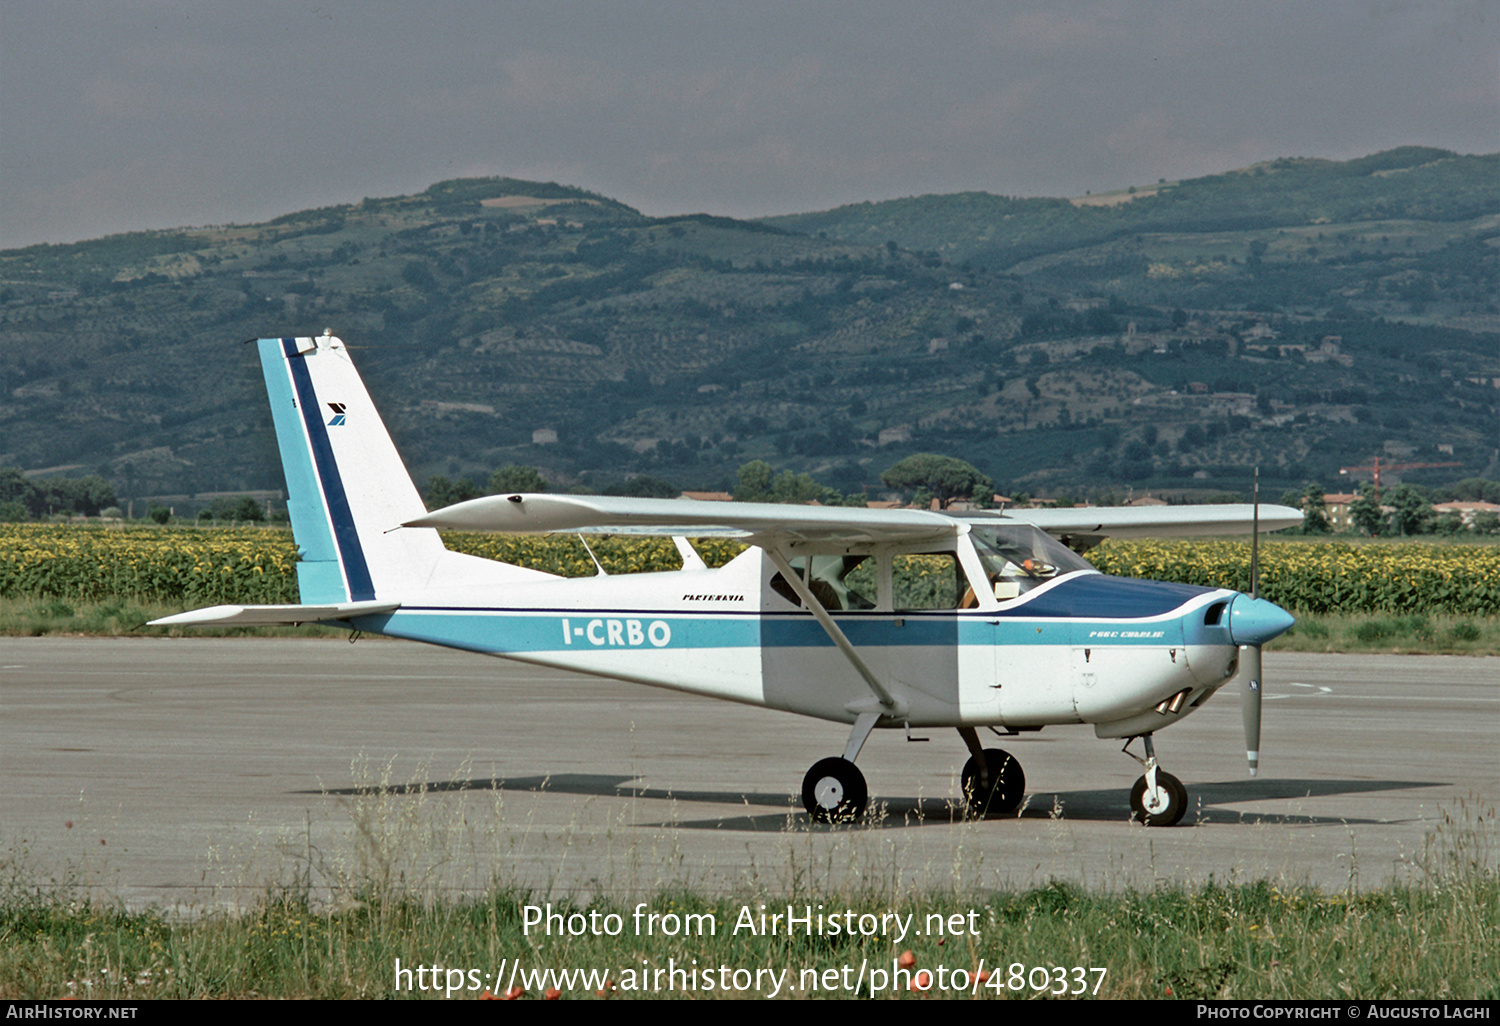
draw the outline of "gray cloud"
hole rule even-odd
[[[699,3],[459,2],[418,5],[321,0],[255,4],[132,0],[104,3],[7,4],[0,11],[0,246],[66,241],[130,229],[255,220],[301,208],[418,190],[439,179],[481,173],[557,179],[608,194],[655,214],[701,210],[739,216],[817,209],[852,201],[971,188],[1012,195],[1071,195],[1223,170],[1283,155],[1347,158],[1410,142],[1481,153],[1500,148],[1499,8],[1485,0],[1268,2],[1186,5],[1158,0],[1045,3]]]

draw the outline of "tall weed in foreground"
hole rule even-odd
[[[1116,892],[1057,882],[1023,891],[982,891],[963,881],[917,894],[902,885],[900,868],[877,859],[851,876],[838,831],[807,832],[789,882],[774,873],[750,891],[725,893],[683,885],[624,893],[539,894],[498,879],[476,897],[435,885],[458,851],[499,839],[493,825],[455,803],[435,802],[441,787],[390,784],[386,769],[346,792],[355,837],[347,851],[325,853],[310,839],[288,841],[286,878],[244,911],[180,920],[87,900],[68,884],[32,885],[20,859],[0,863],[0,997],[444,997],[444,988],[401,987],[394,966],[441,966],[484,974],[446,978],[454,998],[498,991],[494,975],[506,967],[604,973],[611,986],[573,986],[561,998],[690,996],[679,990],[627,988],[627,972],[667,964],[787,969],[791,996],[961,997],[961,993],[898,987],[855,994],[824,973],[864,965],[986,977],[978,996],[1030,999],[1053,989],[1061,968],[1072,990],[1075,968],[1084,968],[1088,997],[1282,999],[1494,998],[1500,991],[1500,878],[1496,871],[1495,808],[1474,800],[1447,807],[1424,848],[1385,886],[1329,893],[1273,880]],[[732,931],[738,917],[810,905],[862,914],[908,914],[923,926],[961,916],[963,928],[895,939],[885,935],[810,936]],[[683,922],[713,916],[717,931],[610,935],[524,932],[525,907],[550,902],[556,913],[615,914],[628,924],[638,906]]]

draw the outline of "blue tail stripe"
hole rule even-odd
[[[287,338],[281,340],[319,477],[327,510],[347,582],[351,601],[366,601],[375,599],[373,584],[339,471],[323,421],[305,356],[298,354],[296,340]]]
[[[348,595],[338,560],[338,551],[327,519],[315,469],[305,439],[305,434],[287,369],[281,339],[261,339],[258,346],[288,492],[287,504],[299,556],[297,571],[299,598],[304,603],[345,602]]]

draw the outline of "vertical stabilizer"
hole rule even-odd
[[[301,603],[362,602],[425,587],[447,552],[435,530],[393,528],[427,511],[340,339],[327,334],[316,338],[261,339],[258,344],[288,488],[288,507],[300,556],[298,580]]]

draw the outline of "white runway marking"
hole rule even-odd
[[[1331,687],[1294,682],[1290,682],[1282,686],[1293,688],[1305,688],[1311,690],[1311,694],[1306,692],[1294,693],[1268,694],[1264,696],[1264,701],[1269,701],[1292,697],[1320,697],[1324,695],[1333,693]]]

